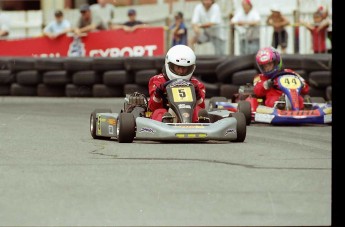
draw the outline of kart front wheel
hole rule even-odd
[[[136,125],[134,115],[131,113],[120,113],[118,117],[117,128],[117,138],[119,143],[132,143],[134,139],[136,132]]]
[[[90,132],[93,139],[110,139],[110,137],[105,137],[97,136],[96,133],[97,128],[97,124],[96,124],[98,119],[97,118],[97,114],[100,113],[112,113],[111,109],[96,109],[91,113],[90,118]]]
[[[250,125],[252,119],[251,110],[251,103],[247,101],[246,101],[243,100],[238,102],[238,112],[242,112],[244,114],[246,122],[246,125]]]
[[[237,121],[236,129],[237,131],[237,139],[232,141],[233,142],[244,142],[244,141],[246,137],[246,119],[243,113],[241,112],[236,112],[231,114]]]

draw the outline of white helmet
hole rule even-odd
[[[189,47],[185,45],[176,45],[172,47],[171,47],[167,53],[166,55],[165,62],[165,68],[166,74],[167,76],[170,80],[179,78],[183,79],[190,80],[191,77],[195,69],[196,56],[193,50]],[[175,69],[179,67],[181,69]]]

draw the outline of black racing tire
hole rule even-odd
[[[10,92],[11,96],[37,96],[37,86],[21,85],[17,83],[12,83],[11,85]]]
[[[0,85],[9,85],[15,82],[15,74],[11,73],[11,71],[9,70],[1,70],[0,68]]]
[[[120,97],[124,96],[123,91],[123,86],[108,86],[104,84],[94,84],[92,88],[93,97]]]
[[[67,84],[65,87],[65,93],[67,97],[91,97],[93,96],[92,91],[92,87],[90,86],[84,86],[72,84]]]
[[[239,85],[237,86],[248,84],[246,83],[251,83],[252,85],[255,76],[259,73],[258,72],[256,69],[246,69],[248,70],[244,70],[233,73],[232,80],[232,84],[235,85]]]
[[[255,67],[254,61],[255,63],[255,54],[248,54],[246,55],[236,56],[228,58],[218,65],[215,69],[215,71],[217,75],[218,81],[224,83],[232,83],[232,79],[233,73],[244,70],[256,68]]]
[[[302,60],[301,58],[302,65],[301,69],[303,69],[307,71],[309,73],[315,71],[331,71],[332,69],[332,54],[328,53],[323,53],[325,54],[312,54],[302,55]],[[284,60],[284,66],[285,64],[285,58],[283,58]]]
[[[127,58],[124,64],[125,68],[127,71],[138,72],[136,71],[151,69],[155,69],[156,63],[156,59],[154,58],[133,57]]]
[[[231,116],[235,118],[237,121],[236,129],[237,133],[237,139],[232,141],[233,142],[244,142],[244,141],[246,137],[246,119],[243,113],[241,112],[236,112],[231,114]]]
[[[225,97],[221,96],[214,96],[216,97],[211,97],[209,101],[208,110],[211,111],[218,109],[216,108],[215,107],[215,103],[218,102],[226,102],[229,100]]]
[[[238,92],[239,87],[238,85],[228,84],[223,84],[221,85],[220,86],[220,96],[223,96],[227,98],[232,100],[234,98],[235,94],[239,93]]]
[[[72,77],[73,84],[78,85],[82,85],[91,86],[98,83],[101,83],[102,79],[102,77],[94,71],[92,70],[87,70],[83,71],[79,71],[74,73]]]
[[[158,74],[157,70],[155,69],[148,69],[146,70],[141,70],[136,72],[134,76],[134,80],[136,84],[141,85],[148,86],[146,85],[150,82],[149,81],[153,76]]]
[[[69,72],[73,72],[84,71],[92,70],[92,64],[93,58],[79,57],[68,57],[64,59],[64,69]]]
[[[315,71],[309,73],[309,81],[308,81],[310,85],[311,86],[318,89],[324,89],[328,86],[332,84],[332,72],[330,71]]]
[[[119,143],[132,143],[134,139],[136,132],[136,125],[134,115],[131,113],[120,113],[118,117],[117,126],[117,138]]]
[[[324,88],[316,88],[311,86],[309,87],[309,91],[308,95],[311,97],[322,97],[326,99],[326,89]]]
[[[0,70],[9,70],[9,67],[8,66],[9,62],[13,61],[12,57],[8,57],[2,56],[0,59]],[[163,63],[162,65],[164,65],[164,60]]]
[[[107,85],[108,86],[117,86],[121,85],[122,86],[130,82],[126,71],[124,70],[110,70],[112,71],[107,71],[103,73],[103,84]]]
[[[237,112],[238,110],[238,112],[242,112],[244,114],[246,121],[246,125],[250,125],[251,123],[252,118],[251,113],[251,103],[247,101],[242,100],[238,102]]]
[[[13,59],[7,62],[7,68],[13,72],[25,71],[30,70],[34,70],[35,68],[35,64],[36,58],[22,57],[16,57],[18,58],[13,58]]]
[[[103,72],[115,70],[115,71],[119,70],[123,70],[125,69],[124,65],[125,57],[115,57],[117,58],[111,57],[94,57],[92,63],[92,69],[97,72],[103,73]]]
[[[4,85],[0,84],[0,96],[9,96],[11,93],[11,85]]]
[[[26,71],[21,71],[16,73],[16,82],[21,85],[33,86],[37,85],[42,82],[42,74],[36,70],[24,70]]]
[[[35,62],[35,68],[36,70],[45,72],[48,71],[60,71],[64,69],[64,59],[62,58],[37,58]]]
[[[111,109],[96,109],[91,113],[90,118],[90,132],[93,139],[110,139],[110,137],[105,137],[97,136],[96,133],[96,124],[97,120],[96,115],[98,113],[112,113]]]
[[[39,84],[37,87],[37,96],[50,97],[61,97],[65,96],[65,86],[54,86],[43,84]]]
[[[154,65],[155,67],[153,68],[158,69],[156,70],[160,73],[162,70],[163,67],[164,69],[165,61],[165,56],[157,56],[155,57],[154,58]]]
[[[43,83],[47,85],[51,85],[56,86],[64,85],[68,84],[72,82],[72,76],[69,74],[64,70],[60,70],[58,71],[48,71],[43,74]]]

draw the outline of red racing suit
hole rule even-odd
[[[149,88],[149,95],[150,97],[148,103],[148,108],[153,112],[151,118],[158,121],[162,121],[162,115],[168,111],[168,107],[166,102],[165,99],[158,100],[155,96],[155,91],[157,87],[161,84],[163,84],[168,81],[165,76],[161,73],[152,77],[149,81],[148,90]],[[193,123],[198,122],[198,113],[200,109],[204,109],[205,107],[205,87],[203,83],[202,83],[194,77],[191,77],[190,82],[192,82],[195,87],[199,87],[200,91],[200,95],[201,99],[197,100],[197,104],[194,110],[193,117]]]
[[[269,79],[265,75],[261,74],[257,74],[259,75],[256,75],[253,82],[254,88],[254,93],[257,97],[261,98],[265,98],[265,105],[269,107],[273,107],[276,100],[277,102],[283,93],[282,91],[275,88],[273,87],[276,87],[278,83],[278,77],[274,79],[274,82],[272,87],[267,90],[264,87],[264,82]],[[293,73],[300,77],[304,85],[304,86],[301,91],[299,98],[299,106],[304,109],[304,103],[303,105],[304,100],[302,95],[304,95],[308,94],[309,90],[309,86],[301,76],[292,70],[290,69],[285,69],[282,71]]]

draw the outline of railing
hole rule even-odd
[[[11,27],[9,38],[7,39],[41,36],[44,25],[52,19],[53,12],[43,14],[41,10],[35,11],[3,11],[0,13],[7,15],[11,20],[10,28]],[[288,35],[288,41],[286,53],[291,53],[308,54],[313,53],[312,44],[312,37],[310,32],[304,27],[296,27],[294,24],[286,27]],[[225,55],[239,55],[239,35],[236,26],[234,32],[229,24],[229,18],[224,16],[224,27],[227,35]],[[143,19],[145,22],[154,26],[163,26],[165,29],[165,49],[170,48],[171,36],[170,32],[168,29],[168,22],[170,18],[166,16],[155,16],[157,17],[152,17],[148,20]],[[265,15],[262,15],[260,30],[260,46],[270,46],[272,43],[272,38],[273,28],[270,26],[264,25],[266,20]],[[196,54],[213,54],[213,47],[210,42],[196,46],[195,50]],[[72,10],[64,10],[65,18],[74,23],[78,17],[79,12],[76,8]],[[191,14],[184,19],[188,29],[189,29],[188,33],[189,39],[194,34],[190,24]],[[305,13],[300,15],[303,20],[311,21],[312,13]],[[158,15],[169,15],[168,8],[164,8],[163,12]],[[125,13],[126,9],[118,9],[118,14],[120,15]],[[292,23],[294,18],[292,14],[286,16]],[[298,37],[296,32],[296,28],[298,28]],[[296,49],[296,45],[298,45],[297,51]],[[120,24],[120,19],[117,20]],[[328,39],[328,46],[330,43]]]

